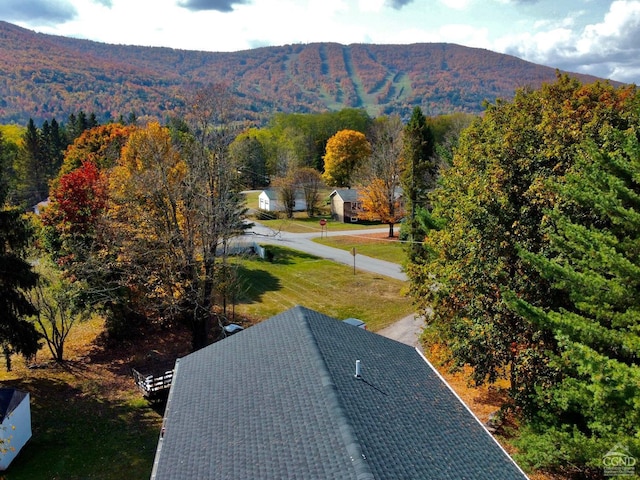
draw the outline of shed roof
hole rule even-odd
[[[264,189],[260,194],[261,197],[263,195],[270,199],[276,200],[278,197],[277,191],[273,189]]]
[[[18,407],[23,400],[27,397],[28,393],[12,388],[0,388],[0,423]]]
[[[177,480],[206,478],[251,479],[309,478],[314,479],[511,479],[527,478],[416,349],[299,306],[224,340],[178,360],[165,415],[164,434],[159,443],[152,478]],[[354,377],[356,360],[361,362],[361,378]]]

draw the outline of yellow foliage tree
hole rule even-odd
[[[120,161],[110,174],[110,206],[108,214],[112,248],[117,250],[117,261],[121,270],[127,272],[127,286],[141,298],[145,298],[145,313],[155,316],[167,316],[165,309],[176,309],[176,304],[182,302],[190,289],[187,278],[195,256],[193,234],[187,220],[191,214],[186,207],[184,181],[186,174],[186,164],[172,144],[168,129],[152,122],[146,128],[135,131],[123,149]]]
[[[363,133],[352,130],[341,130],[327,141],[326,152],[324,158],[324,169],[323,178],[328,186],[350,187],[353,175],[355,171],[362,163],[366,159],[371,155],[371,146]]]

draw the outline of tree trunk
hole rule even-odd
[[[388,224],[389,226],[389,233],[388,237],[391,238],[395,237],[394,236],[394,223],[392,222]]]
[[[6,364],[6,372],[10,372],[12,368],[11,359],[11,350],[6,346],[5,345],[4,352]]]

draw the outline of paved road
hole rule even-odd
[[[260,224],[256,224],[248,234],[254,236],[257,242],[262,243],[282,245],[340,263],[353,266],[354,259],[350,252],[322,245],[311,240],[322,235],[319,230],[306,233],[277,232]],[[362,255],[356,253],[356,269],[363,270],[387,276],[404,281],[408,278],[399,264],[376,259]],[[374,233],[387,233],[389,228],[325,232],[329,236],[364,235]]]
[[[387,327],[376,332],[381,335],[390,338],[419,349],[422,351],[422,347],[419,341],[419,338],[424,328],[424,323],[423,319],[414,314],[412,314],[397,321]]]
[[[353,266],[354,259],[350,252],[322,245],[311,240],[321,235],[320,230],[312,231],[308,233],[293,233],[276,231],[256,222],[252,229],[246,233],[245,238],[253,240],[261,244],[270,244],[281,245],[351,266]],[[423,320],[415,315],[410,315],[377,332],[382,335],[412,346],[420,348],[418,338],[424,326]],[[406,281],[407,277],[400,265],[394,263],[376,259],[364,255],[356,254],[356,269],[368,271],[400,280]],[[364,235],[374,233],[388,233],[388,227],[383,228],[343,231],[334,231],[324,232],[329,236]]]

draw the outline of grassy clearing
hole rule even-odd
[[[34,368],[29,368],[21,358],[15,357],[13,372],[0,371],[0,380],[3,386],[10,386],[29,392],[31,397],[32,426],[33,436],[6,472],[0,476],[4,480],[96,479],[101,480],[140,479],[149,478],[162,417],[145,402],[134,388],[129,372],[130,361],[137,349],[152,348],[143,344],[123,346],[105,352],[100,340],[103,324],[99,318],[94,318],[73,330],[67,345],[68,361],[63,365],[54,364],[45,350],[39,351]]]
[[[241,274],[246,284],[251,286],[245,294],[245,300],[235,307],[236,314],[247,317],[264,319],[279,313],[295,305],[302,305],[340,319],[351,317],[359,318],[366,322],[371,330],[378,330],[413,312],[410,300],[403,293],[404,283],[379,275],[358,271],[355,276],[351,267],[342,265],[304,253],[278,246],[268,246],[276,254],[273,262],[257,259],[242,260]]]
[[[400,264],[405,262],[406,255],[403,243],[399,241],[397,237],[389,238],[388,234],[369,234],[337,236],[318,238],[313,239],[313,241],[327,246],[349,251],[356,247],[356,253],[368,256],[374,258]]]

